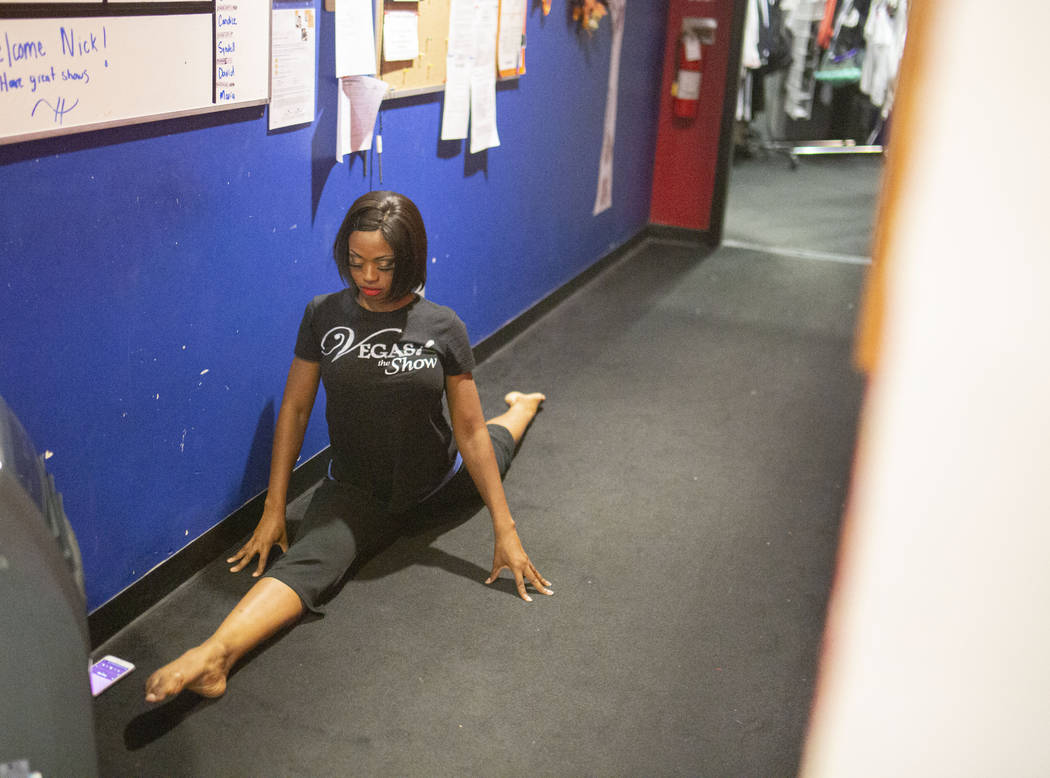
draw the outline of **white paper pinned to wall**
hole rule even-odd
[[[611,207],[612,201],[613,171],[616,119],[618,110],[619,73],[623,38],[626,0],[609,0],[609,8],[613,26],[613,33],[602,148],[599,169],[599,175],[593,214],[597,215]]]
[[[525,0],[501,0],[500,7],[498,57],[498,72],[502,75],[512,75],[522,70],[524,46],[524,33],[526,14],[526,7]]]
[[[474,60],[474,0],[450,0],[448,47],[446,58],[446,78],[442,116],[441,140],[463,139],[467,137],[469,125],[471,73]]]
[[[314,118],[315,98],[316,26],[314,8],[276,8],[272,11],[271,34],[271,88],[268,115],[268,126],[271,130],[283,127],[312,122]]]
[[[338,131],[337,142],[337,161],[342,162],[346,154],[358,151],[366,151],[371,148],[376,120],[383,98],[390,87],[385,81],[369,76],[355,76],[340,79],[339,88],[337,118]]]
[[[470,154],[500,145],[496,121],[496,101],[495,96],[496,74],[495,66],[499,0],[474,0],[474,26],[475,56],[470,78],[471,99],[470,104]]]
[[[383,57],[386,62],[413,60],[419,56],[419,14],[413,11],[389,11],[383,15]]]
[[[336,0],[335,18],[336,76],[341,77],[356,75],[371,75],[376,73],[376,57],[374,20],[371,0]]]

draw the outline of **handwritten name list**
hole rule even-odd
[[[216,91],[216,101],[224,103],[237,101],[238,61],[241,57],[238,51],[238,39],[242,37],[240,31],[242,27],[238,4],[220,1],[216,5],[215,25],[216,55],[216,71],[215,75]],[[242,62],[241,71],[245,70]],[[244,43],[240,45],[243,52]]]
[[[102,14],[83,18],[0,18],[0,143],[85,128],[267,100],[268,64],[266,53],[269,21],[265,6],[243,8],[231,0],[216,0],[211,13]],[[26,3],[28,17],[34,4]],[[138,8],[149,8],[148,3],[137,3]]]

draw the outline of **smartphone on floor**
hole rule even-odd
[[[111,655],[106,655],[90,666],[90,675],[91,691],[93,696],[97,696],[108,687],[134,670],[135,666],[129,662]]]

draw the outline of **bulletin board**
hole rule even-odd
[[[451,0],[375,0],[377,71],[378,77],[390,85],[391,90],[387,95],[387,99],[409,96],[443,90],[446,79],[446,68]],[[384,39],[383,19],[386,12],[412,11],[418,14],[419,56],[413,59],[393,61],[385,61],[382,48]],[[522,47],[522,58],[516,71],[501,72],[499,81],[516,78],[525,72]],[[524,42],[524,28],[521,37]]]
[[[417,0],[410,2],[403,0],[376,0],[378,73],[380,78],[391,86],[389,97],[407,96],[442,89],[445,82],[450,6],[450,0]],[[419,37],[419,56],[414,59],[386,62],[382,52],[383,30],[383,19],[385,12],[414,11],[418,13]]]
[[[130,123],[265,103],[269,93],[269,64],[270,2],[243,0],[72,0],[59,4],[25,0],[0,2],[0,144]]]

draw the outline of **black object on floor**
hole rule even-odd
[[[4,709],[0,717],[0,776],[33,774],[93,776],[97,774],[92,702],[87,681],[88,641],[82,567],[78,544],[65,513],[61,493],[17,417],[0,396],[0,658],[0,697]]]

